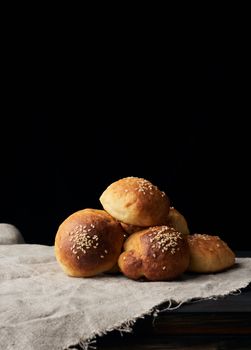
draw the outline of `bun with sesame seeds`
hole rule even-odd
[[[76,212],[71,215],[59,226],[55,239],[55,255],[58,262],[67,275],[77,277],[90,277],[108,271],[113,268],[117,261],[121,251],[124,240],[124,232],[119,223],[103,210],[85,209]]]
[[[164,225],[169,212],[170,202],[165,193],[161,191],[149,181],[142,178],[134,177],[128,177],[118,180],[107,187],[100,197],[100,201],[104,209],[117,220],[127,224],[144,227],[160,225]]]
[[[185,218],[178,210],[173,207],[170,207],[169,216],[168,214],[167,221],[167,225],[174,228],[178,231],[184,234],[188,234],[190,233],[187,222]]]
[[[187,268],[189,264],[189,249],[186,236],[172,228],[165,226],[155,226],[132,234],[124,243],[124,252],[119,257],[118,264],[122,273],[129,278],[137,280],[142,277],[152,281],[172,280],[180,276]]]
[[[213,273],[222,271],[227,269],[234,265],[235,261],[235,254],[229,247],[226,243],[217,236],[214,236],[206,234],[194,234],[188,236],[188,241],[190,253],[190,263],[188,269],[188,271],[200,273]]]

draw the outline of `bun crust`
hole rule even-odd
[[[189,249],[186,237],[182,234],[167,226],[155,226],[133,234],[124,242],[124,252],[119,256],[118,264],[123,274],[129,278],[134,279],[138,279],[144,276],[149,280],[153,281],[170,280],[177,278],[180,275],[187,269],[189,262]]]
[[[126,234],[126,238],[127,237],[132,234],[136,232],[141,231],[144,229],[145,229],[145,227],[133,225],[128,224],[121,222],[120,223],[121,225]]]
[[[188,236],[188,240],[190,253],[190,263],[188,269],[188,271],[200,273],[212,273],[221,271],[231,267],[235,262],[235,254],[229,247],[226,243],[217,236],[213,236],[205,234],[194,234]]]
[[[86,209],[75,212],[71,215],[59,226],[55,239],[55,255],[64,272],[68,275],[78,277],[85,277],[94,276],[98,274],[109,270],[114,267],[121,251],[124,239],[124,233],[119,223],[103,210]]]
[[[174,228],[178,231],[184,234],[188,234],[190,233],[187,222],[185,218],[178,210],[173,207],[170,207],[169,216],[168,214],[167,221],[167,225]]]
[[[111,216],[120,221],[127,224],[145,227],[159,225],[161,225],[165,223],[169,212],[170,204],[168,197],[166,195],[150,182],[144,179],[135,177],[128,177],[119,180],[111,184],[102,194],[100,198],[100,201],[103,207]]]

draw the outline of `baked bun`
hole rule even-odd
[[[190,234],[187,222],[185,218],[178,210],[173,207],[170,207],[169,216],[168,214],[167,221],[167,225],[174,228],[179,232],[183,233],[184,234]]]
[[[134,233],[125,241],[124,246],[125,251],[119,256],[118,264],[122,273],[129,278],[137,280],[142,277],[146,277],[147,279],[152,281],[169,280],[175,279],[185,271],[189,264],[189,249],[186,236],[167,226],[156,226]]]
[[[221,271],[226,269],[234,265],[235,261],[235,254],[229,247],[226,243],[217,236],[215,236],[204,234],[194,234],[188,236],[188,240],[190,252],[190,263],[187,271],[202,273],[212,273]]]
[[[76,212],[71,215],[60,225],[56,234],[55,243],[55,255],[64,272],[68,275],[76,277],[85,277],[94,276],[98,274],[109,270],[114,267],[121,251],[124,240],[124,234],[123,230],[118,222],[112,218],[109,214],[102,210],[89,209],[85,209]]]
[[[112,216],[116,219],[124,223],[143,227],[161,225],[165,223],[169,212],[170,203],[168,198],[166,195],[150,182],[142,178],[134,177],[128,177],[119,180],[111,184],[102,194],[100,198],[100,201],[104,209]]]
[[[142,230],[146,228],[145,227],[133,225],[128,224],[121,222],[120,223],[122,227],[125,232],[126,237],[127,237],[132,234],[134,233]]]

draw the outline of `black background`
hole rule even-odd
[[[33,48],[28,55],[22,43],[16,50],[17,58],[12,53],[6,60],[5,71],[7,75],[1,125],[1,177],[0,222],[12,223],[20,229],[27,243],[53,244],[58,225],[74,211],[88,207],[100,208],[99,197],[104,189],[113,181],[126,176],[139,176],[150,180],[169,195],[172,204],[185,215],[192,232],[205,232],[219,235],[234,249],[248,249],[248,209],[249,165],[249,138],[248,113],[245,107],[249,95],[245,89],[248,61],[240,43],[238,54],[234,45],[231,52],[222,47],[221,39],[217,45],[207,40],[206,50],[201,48],[201,39],[196,43],[196,53],[188,40],[173,47],[168,37],[159,43],[141,33],[132,41],[119,38],[108,43],[104,36],[91,47],[84,40],[77,44],[58,45],[58,38],[47,45],[39,36],[39,45],[29,41],[28,46]]]

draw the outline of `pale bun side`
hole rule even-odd
[[[177,231],[182,233],[184,234],[188,234],[190,233],[187,222],[185,218],[176,208],[172,207],[170,207],[169,216],[168,214],[167,221],[167,225],[172,227],[176,229]]]
[[[190,263],[188,269],[188,271],[200,273],[212,273],[219,272],[225,270],[229,268],[235,264],[235,254],[230,248],[219,236],[215,236],[206,234],[193,234],[188,236],[188,240],[190,253]]]
[[[125,232],[126,236],[127,237],[136,232],[141,231],[145,229],[145,227],[139,226],[128,224],[121,222],[120,223],[122,227]]]
[[[150,182],[142,178],[134,177],[127,177],[114,182],[109,186],[105,190],[100,197],[100,201],[104,209],[113,217],[117,220],[127,224],[144,227],[159,225],[161,225],[165,223],[169,212],[170,202],[168,198],[164,192],[160,190]]]
[[[76,212],[71,215],[59,226],[55,239],[55,255],[58,262],[66,274],[75,277],[87,277],[94,276],[100,273],[105,272],[113,268],[116,263],[122,248],[124,240],[124,233],[119,223],[103,210],[89,209],[85,209]]]

